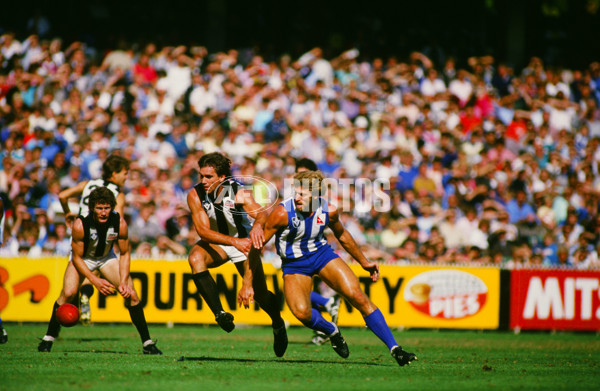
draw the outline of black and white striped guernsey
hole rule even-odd
[[[211,230],[233,237],[245,238],[249,236],[252,225],[250,218],[244,209],[242,205],[236,205],[235,200],[237,192],[243,189],[243,185],[231,178],[228,178],[219,186],[223,189],[217,194],[207,194],[201,182],[194,187],[202,204],[202,207],[209,217]]]
[[[92,191],[97,188],[102,187],[107,187],[114,195],[116,200],[120,190],[119,186],[112,182],[101,179],[95,179],[87,182],[87,183],[82,192],[80,201],[79,206],[79,215],[86,216],[89,212],[89,197]]]
[[[84,248],[83,259],[103,259],[112,252],[114,243],[118,240],[120,223],[120,216],[115,210],[109,216],[107,223],[103,224],[99,224],[94,221],[91,213],[86,216],[79,215],[78,218],[82,220],[84,231]]]

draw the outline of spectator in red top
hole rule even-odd
[[[142,53],[139,58],[138,62],[133,66],[133,72],[135,76],[142,76],[143,82],[148,83],[154,83],[158,78],[157,73],[153,66],[150,63],[148,54]]]
[[[462,125],[462,130],[464,134],[469,134],[474,127],[482,125],[482,120],[475,112],[474,106],[470,103],[465,106],[464,111],[461,112],[460,117],[460,121]]]

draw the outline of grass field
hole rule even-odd
[[[137,333],[132,325],[97,325],[89,327],[78,326],[63,330],[51,353],[37,353],[38,338],[44,334],[46,326],[41,324],[4,324],[9,333],[9,343],[0,346],[0,390],[168,390],[274,390],[281,391],[304,390],[483,390],[600,390],[600,336],[593,333],[528,333],[415,330],[394,333],[398,341],[408,350],[416,352],[420,360],[407,367],[399,367],[379,340],[366,329],[344,328],[343,333],[350,347],[350,357],[342,360],[328,345],[318,346],[308,343],[312,335],[309,329],[294,326],[288,330],[290,344],[284,358],[276,358],[272,351],[271,329],[264,327],[239,327],[229,335],[216,327],[180,325],[170,328],[156,324],[150,327],[153,338],[158,338],[158,345],[164,352],[164,356],[143,356]]]

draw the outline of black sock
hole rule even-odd
[[[270,317],[272,321],[272,327],[276,329],[281,327],[285,325],[285,324],[281,316],[276,296],[271,292],[267,290],[263,301],[263,297],[255,297],[260,306]]]
[[[92,297],[94,293],[94,289],[93,285],[89,284],[84,284],[86,285],[82,285],[80,289],[80,293],[83,295],[85,295],[89,298],[91,298]]]
[[[59,334],[61,326],[57,318],[56,311],[57,310],[59,306],[57,302],[55,302],[52,311],[51,319],[50,319],[47,330],[46,335],[51,336],[55,338],[57,338]]]
[[[210,308],[215,315],[224,310],[223,309],[219,296],[217,286],[214,280],[209,271],[204,271],[199,273],[193,274],[192,278],[199,292]]]
[[[130,315],[132,321],[138,331],[139,334],[143,343],[151,338],[148,329],[142,305],[139,302],[139,304],[128,308]]]

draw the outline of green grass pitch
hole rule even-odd
[[[0,390],[167,390],[259,390],[291,391],[296,390],[394,390],[600,390],[600,336],[596,333],[527,333],[430,330],[393,331],[397,340],[406,350],[415,352],[420,360],[406,367],[399,367],[379,340],[366,329],[342,328],[350,349],[350,357],[342,360],[329,345],[317,346],[309,343],[313,333],[308,328],[292,327],[288,330],[290,343],[284,358],[276,358],[272,351],[272,335],[269,327],[237,327],[230,335],[213,326],[176,325],[171,328],[161,325],[151,325],[150,330],[164,356],[143,356],[137,333],[132,325],[95,325],[88,327],[78,326],[63,330],[50,353],[37,353],[37,345],[46,328],[44,324],[7,324],[9,342],[0,346]]]

